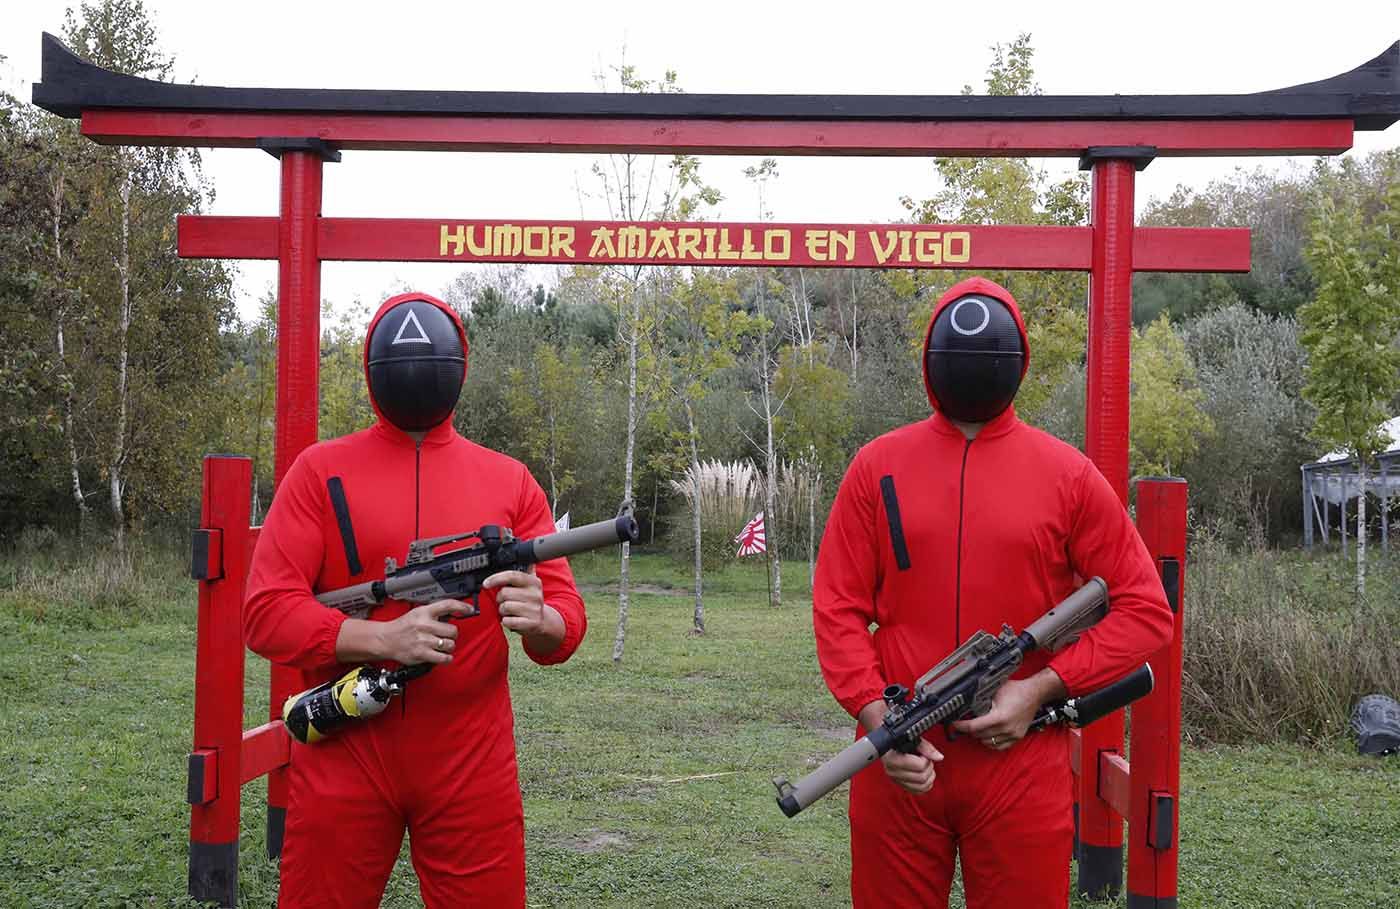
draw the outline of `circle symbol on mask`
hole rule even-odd
[[[939,313],[931,326],[925,353],[925,375],[935,409],[951,419],[972,423],[989,421],[1009,407],[1020,385],[1025,358],[1024,344],[1018,324],[1008,304],[996,298],[979,294],[968,294],[949,302]]]
[[[980,334],[988,326],[991,317],[989,309],[983,301],[975,297],[968,297],[955,304],[950,314],[950,327],[960,334],[966,336],[974,336]],[[975,328],[969,329],[963,328],[959,321],[959,314],[963,307],[970,303],[975,304],[981,310],[981,321]]]

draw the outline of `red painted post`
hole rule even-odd
[[[1132,707],[1131,746],[1132,763],[1128,861],[1128,909],[1177,909],[1179,782],[1182,671],[1187,484],[1180,478],[1149,478],[1137,482],[1137,521],[1139,532],[1157,564],[1175,618],[1172,642],[1150,659],[1158,688]]]
[[[321,212],[323,159],[316,151],[281,151],[281,181],[278,290],[278,357],[274,480],[279,484],[299,452],[318,441],[320,327],[320,263],[317,246],[317,220]],[[270,860],[280,855],[288,796],[286,767],[271,770],[268,777],[267,847]],[[282,702],[297,689],[296,671],[273,663],[270,682],[270,720],[279,721]]]
[[[1134,169],[1150,159],[1155,149],[1089,149],[1080,166],[1092,166],[1092,262],[1089,286],[1087,395],[1085,450],[1126,506],[1128,489],[1129,393],[1132,311],[1131,288],[1133,267]],[[1123,752],[1124,720],[1121,711],[1086,728],[1082,731],[1077,821],[1078,891],[1087,895],[1117,895],[1122,885],[1122,819],[1100,796],[1101,754]]]
[[[189,759],[187,799],[191,805],[188,891],[196,900],[217,900],[220,906],[236,905],[244,664],[242,605],[248,553],[251,460],[242,457],[210,456],[204,459],[200,529],[195,531],[192,558],[192,574],[198,582],[197,636],[193,749]]]

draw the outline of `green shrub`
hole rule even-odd
[[[26,529],[17,535],[12,549],[0,555],[0,606],[15,614],[45,622],[57,622],[76,629],[103,627],[127,627],[157,618],[186,615],[193,625],[196,588],[188,573],[188,556],[170,540],[155,536],[129,535],[125,553],[118,553],[106,539],[83,541],[75,537],[60,537],[48,528]]]
[[[1224,544],[1218,534],[1204,530],[1194,535],[1186,569],[1183,725],[1189,738],[1215,742],[1295,742],[1315,745],[1344,736],[1352,706],[1362,695],[1377,692],[1400,696],[1400,648],[1396,642],[1400,624],[1400,552],[1374,560],[1365,597],[1357,597],[1352,586],[1353,563],[1333,551],[1312,553],[1256,547],[1234,550]]]

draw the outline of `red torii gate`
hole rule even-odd
[[[44,35],[42,81],[34,85],[34,103],[62,116],[81,117],[83,134],[103,144],[259,147],[281,158],[281,204],[278,218],[185,217],[179,223],[180,255],[279,260],[275,479],[280,480],[297,453],[317,440],[320,262],[331,260],[610,262],[768,266],[1074,270],[1090,272],[1086,451],[1126,504],[1128,496],[1128,391],[1133,271],[1247,271],[1248,230],[1134,228],[1134,174],[1157,156],[1338,154],[1351,147],[1354,129],[1384,130],[1400,116],[1400,44],[1345,75],[1288,89],[1251,95],[970,97],[960,96],[644,95],[250,89],[156,83],[110,72],[80,61],[51,35]],[[1090,227],[724,224],[357,219],[320,217],[323,162],[340,160],[339,149],[378,149],[798,155],[1076,156],[1093,177]],[[279,854],[290,746],[276,711],[291,689],[286,669],[273,666],[270,723],[242,731],[242,585],[256,530],[248,525],[249,460],[206,458],[201,528],[195,535],[194,572],[200,583],[194,748],[190,761],[190,894],[232,905],[236,900],[239,786],[269,774],[268,855]],[[1122,878],[1122,819],[1130,818],[1129,907],[1176,907],[1181,642],[1185,544],[1185,484],[1168,478],[1139,481],[1139,530],[1157,561],[1177,618],[1174,642],[1152,659],[1160,688],[1134,708],[1133,766],[1124,759],[1122,713],[1083,731],[1073,762],[1079,779],[1079,890],[1117,892]]]

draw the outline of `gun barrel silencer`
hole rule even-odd
[[[638,532],[635,520],[628,515],[538,537],[533,540],[533,553],[536,561],[543,561],[568,556],[622,542],[635,542]]]

